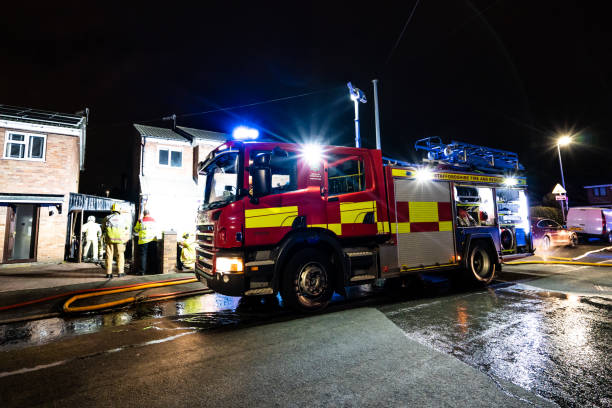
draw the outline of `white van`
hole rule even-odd
[[[612,243],[612,209],[608,209],[595,207],[575,207],[569,209],[567,216],[567,228],[575,232],[581,237],[596,237],[608,242]]]

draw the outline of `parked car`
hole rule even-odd
[[[578,241],[578,237],[575,232],[570,230],[553,220],[544,218],[532,217],[532,235],[535,247],[545,251],[549,249],[553,246],[569,246],[573,247],[577,245]]]
[[[606,209],[595,207],[574,207],[569,209],[567,216],[567,223],[568,229],[577,233],[579,237],[584,238],[596,237],[608,242],[612,243],[612,209]]]

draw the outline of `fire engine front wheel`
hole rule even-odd
[[[281,292],[284,302],[290,307],[302,311],[308,312],[323,309],[329,302],[333,294],[332,279],[332,265],[322,252],[312,248],[308,248],[300,251],[293,256],[287,264],[282,282]]]
[[[496,266],[493,260],[489,246],[481,242],[476,242],[470,249],[467,261],[467,271],[468,278],[474,283],[487,285],[493,280],[495,274]]]

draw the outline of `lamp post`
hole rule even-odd
[[[569,145],[572,141],[571,136],[567,135],[562,135],[557,141],[557,145],[559,161],[560,165],[561,179],[563,188],[566,190],[562,161],[561,152],[560,147]],[[562,200],[562,211],[564,222],[566,219],[566,214],[564,206]],[[566,195],[565,206],[567,208],[567,197]]]

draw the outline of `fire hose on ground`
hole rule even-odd
[[[80,299],[119,293],[183,284],[193,283],[199,281],[195,278],[176,278],[173,279],[133,284],[119,286],[107,288],[100,288],[77,290],[14,304],[0,307],[0,311],[15,309],[64,297],[71,296],[64,304],[62,308],[65,313],[84,312],[104,309],[136,302],[142,303],[156,301],[165,300],[210,291],[207,289],[198,289],[186,291],[178,291],[137,297],[133,296],[126,298],[100,304],[76,307],[70,305]],[[56,314],[47,314],[50,315],[58,315]]]

